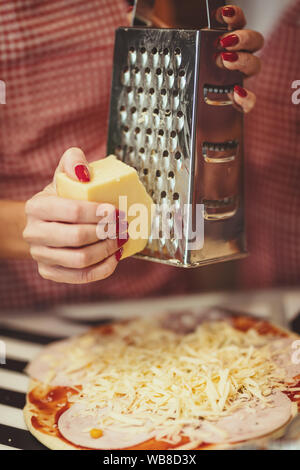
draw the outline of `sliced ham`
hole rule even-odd
[[[230,415],[219,419],[213,422],[203,421],[199,429],[197,437],[209,443],[233,443],[258,438],[268,434],[282,427],[290,420],[292,413],[292,403],[286,395],[281,392],[274,392],[269,406],[266,406],[260,402],[252,402],[237,410]]]
[[[101,425],[99,425],[99,420],[101,423],[101,417],[107,412],[104,410],[100,410],[95,417],[95,415],[82,414],[82,406],[76,403],[61,415],[58,421],[58,428],[63,437],[72,443],[78,446],[94,449],[108,449],[122,449],[135,446],[152,438],[153,436],[137,427],[129,426],[127,429],[123,427],[118,429],[111,427],[101,429]],[[103,433],[102,437],[96,438],[91,437],[90,432],[91,429],[100,429]]]
[[[48,382],[54,386],[67,386],[76,385],[63,373],[60,360],[63,359],[66,348],[70,346],[74,340],[63,340],[52,343],[44,348],[42,352],[34,359],[29,364],[26,369],[26,373],[33,379],[43,382]]]
[[[281,338],[273,341],[271,345],[272,359],[277,366],[279,370],[283,370],[285,373],[287,379],[290,379],[300,374],[300,364],[293,363],[292,360],[295,350],[292,346],[296,338]]]

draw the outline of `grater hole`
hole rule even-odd
[[[139,87],[137,91],[139,93],[137,94],[142,94],[144,90],[143,89],[142,87]]]
[[[137,67],[134,68],[134,73],[137,74],[140,72],[139,68]]]
[[[168,177],[172,179],[175,177],[173,176],[175,176],[173,171],[171,171],[168,173]]]
[[[185,75],[185,70],[181,69],[179,72],[179,77],[184,77]]]
[[[133,90],[132,87],[127,87],[126,92],[127,90],[127,92],[129,95],[132,91]]]
[[[166,198],[167,194],[166,191],[162,191],[161,194],[161,198]]]
[[[131,53],[134,53],[135,51],[135,49],[132,45],[129,49],[130,54]]]
[[[160,177],[161,176],[161,172],[162,171],[158,170],[156,172],[156,177]]]
[[[171,115],[171,110],[167,109],[165,112],[165,116],[168,117],[172,116]]]
[[[178,150],[175,154],[175,159],[178,160],[181,158],[181,154]]]
[[[143,147],[139,149],[139,152],[143,154],[145,153],[145,149]]]
[[[133,114],[137,111],[137,108],[136,107],[132,107],[130,111],[131,111],[132,115]]]
[[[164,55],[168,55],[169,53],[169,49],[168,48],[164,48],[163,53]]]
[[[152,135],[152,130],[153,129],[149,128],[146,130],[146,134],[148,135]]]
[[[179,200],[179,196],[180,198],[179,193],[175,192],[173,195],[173,200]]]
[[[141,130],[140,129],[139,127],[136,127],[134,132],[136,133],[134,134],[139,134]]]
[[[141,47],[140,52],[143,54],[147,53],[146,52],[146,48],[145,47]]]
[[[160,136],[164,136],[164,130],[163,129],[159,129],[158,134]]]
[[[176,97],[180,96],[179,95],[179,94],[178,90],[174,90],[173,92],[173,96]]]
[[[158,51],[156,47],[154,47],[151,52],[153,55],[157,54]]]
[[[129,150],[129,153],[132,153],[134,151],[134,147],[130,146],[128,150]]]
[[[123,112],[127,109],[125,107],[123,104],[120,108],[120,111]]]
[[[146,67],[145,70],[145,74],[150,74],[150,72],[151,72],[149,67]]]
[[[176,56],[177,55],[181,55],[181,49],[180,48],[176,48],[174,52]]]
[[[129,127],[128,126],[124,126],[123,129],[123,130],[126,134],[129,130]]]
[[[146,113],[148,110],[145,106],[142,110],[142,113]]]
[[[161,75],[162,71],[162,69],[161,68],[157,68],[156,71],[156,73],[159,77]]]
[[[156,108],[153,110],[153,114],[155,115],[159,115],[159,110],[160,109]]]
[[[177,117],[180,118],[184,117],[183,116],[183,112],[182,111],[178,111],[177,113]]]
[[[172,69],[169,69],[167,73],[169,77],[170,76],[173,76],[174,73]]]
[[[164,87],[161,91],[161,95],[164,96],[167,94],[166,88],[165,90]]]
[[[143,174],[146,175],[149,173],[149,170],[146,168],[143,169]]]
[[[123,69],[123,73],[127,73],[129,71],[129,67],[127,66],[126,65]]]
[[[175,138],[177,134],[176,135],[176,131],[173,130],[173,132],[172,130],[170,134],[171,138]]]
[[[169,153],[166,149],[163,153],[163,157],[168,157],[169,155]]]
[[[149,94],[152,95],[156,94],[155,93],[155,92],[154,88],[150,88],[149,90]]]

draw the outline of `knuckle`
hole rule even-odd
[[[83,268],[89,265],[90,258],[86,250],[79,250],[74,259],[75,261],[75,267],[79,268]]]
[[[23,239],[28,243],[29,243],[33,242],[34,238],[35,238],[31,228],[31,224],[27,224],[25,227],[25,228],[22,233]]]
[[[36,260],[39,258],[38,254],[38,250],[36,246],[35,245],[31,245],[30,248],[30,254],[33,259]]]
[[[77,203],[70,203],[68,208],[69,216],[74,223],[76,223],[80,221],[81,213],[81,208],[79,204]]]
[[[33,213],[36,206],[36,202],[34,198],[32,198],[28,200],[27,201],[25,204],[25,213],[27,216],[32,214]]]
[[[38,270],[39,274],[42,278],[50,280],[51,278],[50,274],[49,273],[49,272],[44,265],[40,264],[38,264]]]
[[[74,246],[81,246],[85,244],[86,236],[86,232],[84,228],[80,226],[75,226],[73,230],[73,233],[71,237],[71,244]]]

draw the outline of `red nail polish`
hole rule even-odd
[[[232,7],[224,7],[222,10],[222,15],[225,17],[231,17],[235,16],[235,9]]]
[[[230,35],[220,39],[220,43],[223,48],[231,47],[237,45],[239,42],[239,38],[236,34],[232,34]]]
[[[86,165],[82,164],[77,164],[74,169],[75,173],[77,177],[80,182],[89,182],[90,180],[90,176],[89,171]]]
[[[122,246],[128,241],[129,237],[128,233],[127,232],[123,234],[120,234],[121,238],[118,237],[117,239],[117,243],[118,247],[121,247]]]
[[[223,60],[226,61],[231,62],[235,62],[237,61],[239,57],[237,53],[235,52],[223,52],[221,55]]]
[[[238,85],[237,84],[234,88],[234,92],[236,92],[240,97],[245,98],[248,94],[246,90],[242,87]]]
[[[118,262],[119,262],[122,256],[123,252],[123,248],[119,248],[119,250],[115,252],[115,257],[117,261]]]

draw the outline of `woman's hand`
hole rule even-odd
[[[217,18],[220,23],[226,23],[230,32],[223,35],[220,39],[220,51],[216,60],[219,67],[231,70],[238,70],[245,74],[246,78],[257,74],[260,70],[260,59],[252,53],[262,48],[264,41],[263,37],[260,33],[251,30],[243,29],[246,24],[245,16],[241,8],[232,5],[217,9]],[[254,93],[241,87],[236,86],[234,90],[234,100],[247,114],[254,107],[256,99]]]
[[[103,213],[103,205],[92,202],[71,200],[58,197],[56,193],[54,179],[51,184],[28,201],[25,208],[27,217],[27,224],[23,233],[24,239],[29,243],[31,256],[37,261],[39,273],[43,278],[59,282],[77,284],[92,282],[106,278],[113,273],[122,254],[122,245],[128,240],[128,235],[123,233],[120,238],[99,240],[99,233],[103,234],[105,230],[101,230],[101,219],[97,213]],[[56,171],[64,171],[72,178],[84,182],[90,181],[88,164],[82,151],[77,148],[70,148],[63,155]],[[110,223],[115,225],[115,230],[110,230],[118,235],[119,219],[120,213],[111,205],[105,203],[105,211]]]

